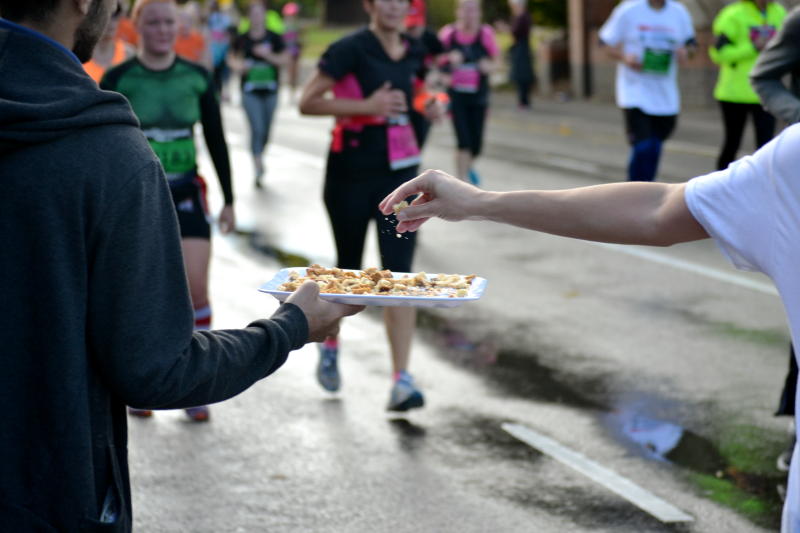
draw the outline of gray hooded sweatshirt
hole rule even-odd
[[[70,52],[50,41],[0,19],[0,340],[0,528],[4,531],[129,531],[132,523],[127,458],[126,405],[142,408],[180,408],[217,402],[234,396],[282,366],[289,352],[307,342],[308,324],[301,310],[292,304],[283,305],[270,320],[258,320],[244,329],[193,333],[193,315],[180,248],[176,215],[163,171],[149,147],[126,100],[118,94],[99,90]]]

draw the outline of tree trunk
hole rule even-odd
[[[325,0],[324,23],[334,25],[351,25],[362,24],[368,21],[367,16],[363,8],[363,0]]]

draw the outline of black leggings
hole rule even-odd
[[[473,101],[472,95],[465,97],[451,94],[451,113],[459,150],[467,150],[475,157],[481,154],[486,117],[488,110],[488,105]]]
[[[530,94],[532,86],[532,83],[528,82],[516,82],[518,105],[522,107],[530,107]]]
[[[371,180],[359,181],[352,181],[352,176],[342,176],[332,167],[330,157],[324,190],[324,200],[332,227],[337,251],[337,267],[349,269],[360,269],[367,230],[370,220],[375,220],[376,224],[382,267],[397,272],[411,272],[417,232],[398,234],[395,229],[396,220],[393,215],[385,216],[378,209],[379,202],[397,187],[417,175],[417,167],[396,171],[374,172],[364,173],[371,176]]]
[[[756,147],[760,148],[773,138],[776,125],[776,119],[759,104],[745,104],[720,101],[725,133],[723,145],[717,161],[717,170],[723,170],[737,158],[737,154],[740,147],[748,115],[752,113],[755,129]]]

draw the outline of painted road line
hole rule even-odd
[[[522,425],[505,423],[501,427],[512,436],[595,481],[611,491],[617,494],[664,523],[693,522],[693,517],[618,474],[587,458],[583,455],[563,446],[554,440]]]
[[[687,261],[670,257],[665,254],[654,252],[637,246],[623,245],[586,241],[584,242],[653,262],[662,264],[697,274],[720,281],[725,282],[771,295],[777,296],[778,292],[771,283],[749,278]]]

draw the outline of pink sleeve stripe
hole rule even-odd
[[[333,93],[336,98],[351,99],[360,100],[364,99],[363,93],[360,85],[354,74],[350,73],[339,80],[334,86],[332,90]]]

